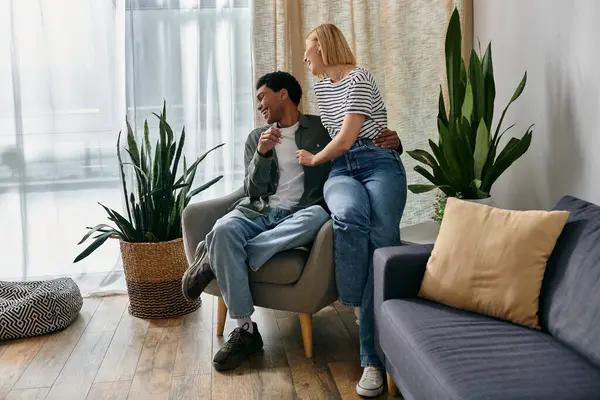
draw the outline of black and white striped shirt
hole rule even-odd
[[[387,124],[387,111],[381,95],[373,77],[369,72],[361,68],[356,68],[340,81],[333,83],[329,77],[315,83],[315,92],[322,122],[332,139],[340,132],[346,113],[361,114],[367,116],[358,137],[362,139],[374,139]]]

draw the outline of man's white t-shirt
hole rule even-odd
[[[303,166],[298,163],[296,156],[297,147],[295,139],[295,134],[299,125],[299,121],[295,125],[285,128],[281,128],[282,138],[282,143],[275,146],[276,150],[279,172],[279,183],[275,194],[269,197],[269,203],[271,207],[278,207],[290,208],[298,204],[304,190],[304,173]]]

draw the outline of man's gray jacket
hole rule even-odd
[[[245,148],[245,174],[244,187],[245,197],[238,201],[234,206],[250,218],[267,214],[269,210],[269,196],[275,194],[279,183],[279,172],[276,148],[272,150],[263,158],[257,151],[258,141],[262,133],[272,126],[268,125],[252,131],[246,141]],[[295,135],[296,144],[298,148],[315,154],[322,150],[331,140],[327,131],[323,126],[319,116],[300,114],[298,130]],[[320,205],[325,207],[323,196],[323,187],[328,177],[331,163],[327,162],[317,166],[309,167],[304,166],[304,191],[299,202],[291,211],[294,212],[312,205]]]

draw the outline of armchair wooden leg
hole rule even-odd
[[[387,377],[388,391],[389,395],[393,396],[397,396],[398,394],[398,389],[391,376],[388,372],[387,374],[386,373]]]
[[[305,356],[308,358],[312,358],[313,353],[312,332],[312,314],[304,313],[300,313],[299,315],[303,340]]]
[[[227,307],[222,297],[218,297],[217,321],[217,336],[223,336],[223,335],[225,324],[227,313]]]

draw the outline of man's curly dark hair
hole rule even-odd
[[[297,106],[299,105],[302,95],[302,89],[299,83],[294,76],[286,72],[280,71],[265,74],[259,79],[256,85],[256,90],[265,85],[274,92],[278,92],[282,89],[286,89],[291,100]]]

